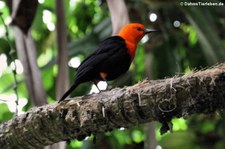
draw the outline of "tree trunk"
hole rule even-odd
[[[156,149],[157,143],[155,133],[155,122],[151,122],[149,123],[148,123],[144,125],[145,127],[146,137],[144,143],[144,149]]]
[[[127,128],[131,126],[152,121],[159,121],[163,124],[162,128],[165,128],[171,121],[172,117],[182,117],[186,118],[195,113],[211,113],[225,108],[225,64],[221,64],[213,68],[202,71],[190,73],[180,77],[175,76],[175,77],[162,80],[151,81],[147,80],[129,87],[120,88],[116,88],[109,91],[105,91],[98,94],[86,95],[88,96],[75,97],[70,100],[66,100],[60,103],[56,103],[34,108],[22,115],[15,117],[11,120],[0,125],[0,149],[11,148],[29,148],[29,149],[42,147],[46,145],[55,143],[64,140],[76,139],[81,140],[90,135],[110,131],[122,127]]]
[[[35,106],[39,106],[43,105],[47,103],[47,99],[42,82],[41,75],[40,71],[37,65],[36,50],[35,45],[30,32],[28,32],[28,35],[26,35],[17,27],[15,27],[14,26],[16,38],[15,36],[16,44],[16,48],[18,55],[18,57],[22,64],[24,69],[24,79],[28,90],[28,94],[30,99]]]
[[[57,33],[57,42],[58,60],[57,59],[58,69],[57,81],[56,85],[57,85],[56,91],[56,95],[57,99],[60,99],[63,94],[65,93],[68,88],[68,84],[69,80],[68,75],[68,59],[67,40],[67,34],[66,23],[64,5],[64,1],[60,0],[56,0],[56,5],[57,23],[57,27],[56,25]]]
[[[34,18],[36,12],[37,4],[38,3],[36,0],[31,2],[27,0],[26,1],[16,0],[12,0],[9,5],[12,10],[12,16],[13,20],[12,23],[15,27],[14,26],[15,32],[16,49],[17,51],[18,57],[22,64],[24,69],[24,79],[28,90],[28,94],[30,98],[30,99],[35,106],[40,106],[46,104],[47,102],[46,92],[44,90],[43,83],[42,85],[41,73],[37,65],[36,49],[35,44],[32,38],[30,30],[29,30]],[[30,5],[29,10],[27,6],[27,5]]]
[[[129,17],[126,5],[125,4],[124,0],[107,0],[107,2],[111,16],[112,28],[113,28],[112,35],[114,35],[118,34],[119,30],[125,25],[129,23]]]

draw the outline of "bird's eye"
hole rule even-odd
[[[137,29],[138,31],[142,31],[142,30],[139,26]]]

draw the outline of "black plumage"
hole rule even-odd
[[[95,84],[99,81],[103,80],[105,81],[109,81],[115,79],[128,70],[131,63],[131,56],[129,55],[125,40],[122,37],[118,36],[113,36],[108,38],[101,42],[96,50],[81,63],[77,70],[76,77],[76,78],[73,84],[70,88],[62,97],[59,101],[59,102],[65,99],[78,85],[82,83],[91,81],[95,83]],[[100,74],[100,73],[104,73],[106,74],[106,78],[102,78]]]

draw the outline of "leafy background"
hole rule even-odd
[[[218,63],[224,62],[225,58],[225,2],[223,6],[203,6],[199,7],[187,6],[180,6],[181,1],[145,0],[127,0],[126,2],[130,18],[132,22],[142,22],[146,27],[160,29],[160,33],[150,35],[147,42],[140,44],[137,51],[136,57],[128,73],[114,81],[110,82],[110,87],[132,85],[145,78],[158,79],[187,73],[193,70],[212,66]],[[69,60],[73,58],[82,60],[90,54],[97,46],[100,41],[111,35],[112,30],[109,13],[105,1],[87,0],[68,0],[63,2],[65,2],[66,20],[68,35],[68,42]],[[209,115],[195,115],[186,119],[173,119],[173,133],[167,133],[161,136],[159,130],[161,125],[158,122],[155,126],[156,138],[158,144],[157,149],[191,149],[211,148],[220,149],[225,148],[225,124],[223,111]],[[55,25],[56,21],[54,1],[41,0],[32,26],[32,36],[35,41],[37,49],[37,61],[41,71],[43,84],[48,96],[48,103],[55,102],[56,97],[55,92],[55,86],[57,70],[56,62]],[[93,136],[81,142],[73,139],[67,146],[68,149],[73,148],[115,148],[119,149],[128,148],[142,148],[146,137],[146,132],[143,125],[139,125],[132,128],[115,130],[98,136],[96,145],[92,143]],[[10,65],[9,54],[10,48],[5,37],[5,29],[2,22],[0,22],[0,120],[1,123],[12,118],[15,110],[15,95],[13,90],[14,82]],[[32,107],[23,79],[23,74],[18,71],[18,89],[20,112],[26,111]],[[88,94],[91,89],[91,82],[80,86],[74,91],[73,96]],[[4,1],[0,1],[2,16],[8,25],[10,21],[10,16],[9,11]],[[13,28],[9,26],[9,35],[11,44],[14,46],[15,42]],[[75,69],[69,66],[70,83],[74,80]],[[149,20],[149,15],[153,13],[157,15],[157,19],[153,22]],[[44,20],[44,15],[51,19]],[[8,99],[6,102],[1,99]],[[223,1],[213,1],[218,3]],[[173,25],[176,22],[178,26]]]

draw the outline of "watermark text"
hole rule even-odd
[[[222,2],[188,2],[182,1],[184,2],[180,2],[180,6],[206,6],[204,7],[211,6],[224,6],[224,3]]]

